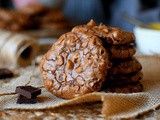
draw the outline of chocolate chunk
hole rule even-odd
[[[27,98],[21,95],[20,94],[17,100],[17,104],[34,104],[38,102],[36,98],[30,98],[32,99],[28,98]]]
[[[10,78],[13,77],[13,73],[8,69],[4,68],[0,68],[0,79]]]
[[[39,95],[41,94],[41,89],[30,86],[18,86],[17,88],[16,86],[16,91],[15,92],[19,94],[28,98],[35,98]]]

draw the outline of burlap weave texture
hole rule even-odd
[[[0,88],[0,103],[1,109],[46,109],[63,106],[64,105],[79,104],[77,103],[87,102],[102,101],[103,105],[102,106],[102,114],[106,117],[110,119],[129,118],[131,118],[148,111],[153,110],[160,105],[160,58],[156,56],[152,57],[146,56],[139,56],[138,58],[141,63],[142,63],[144,75],[144,80],[143,78],[142,82],[144,86],[144,91],[141,93],[126,94],[106,93],[100,92],[92,93],[70,100],[66,100],[55,97],[55,96],[48,92],[43,88],[42,89],[42,93],[43,94],[38,97],[39,103],[30,105],[21,104],[23,105],[16,104],[16,101],[18,96],[17,94],[9,95],[2,95],[4,94],[13,93],[16,87],[16,86],[29,84],[36,87],[40,87],[44,85],[43,84],[39,70],[39,68],[36,68],[31,71],[29,71],[19,77],[15,79],[12,79],[10,83]]]

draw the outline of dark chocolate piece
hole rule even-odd
[[[13,74],[9,69],[5,68],[0,68],[0,79],[10,78],[13,77]]]
[[[27,98],[21,95],[20,94],[17,100],[17,104],[34,104],[38,102],[36,98],[30,98],[32,99],[28,98]]]
[[[16,90],[15,92],[19,94],[28,98],[35,98],[39,95],[41,94],[41,89],[30,86],[18,86],[17,85]]]

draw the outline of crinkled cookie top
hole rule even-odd
[[[54,43],[52,47],[44,56],[41,62],[40,68],[41,68],[42,75],[46,89],[51,92],[55,95],[62,98],[68,99],[91,92],[96,91],[98,91],[101,87],[105,79],[105,77],[110,66],[108,59],[108,53],[104,47],[103,48],[102,41],[98,37],[94,35],[88,34],[79,35],[75,33],[70,32],[63,35]]]

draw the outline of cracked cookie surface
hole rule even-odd
[[[108,52],[103,46],[102,42],[97,36],[89,34],[77,34],[70,32],[63,35],[55,42],[50,50],[46,53],[42,59],[40,66],[41,71],[43,79],[45,86],[46,89],[55,95],[62,98],[69,99],[73,98],[77,96],[85,94],[91,92],[100,90],[101,86],[105,79],[105,77],[110,66],[110,62],[108,60]]]
[[[122,30],[118,28],[114,28],[108,27],[103,24],[98,25],[94,24],[92,20],[86,25],[81,25],[73,28],[72,31],[74,33],[85,32],[96,35],[97,36],[101,38],[103,42],[105,42],[111,44],[119,45],[131,43],[135,42],[135,37],[133,33]]]

